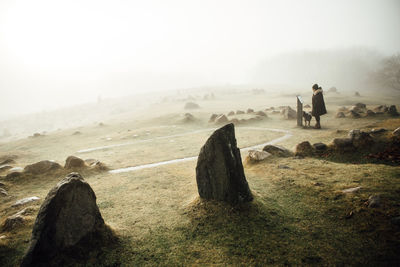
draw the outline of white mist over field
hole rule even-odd
[[[400,48],[400,1],[361,0],[349,1],[258,1],[254,0],[238,1],[227,0],[219,1],[83,1],[25,0],[19,1],[1,0],[0,8],[0,119],[5,119],[12,115],[45,110],[82,103],[93,102],[99,97],[115,97],[145,92],[195,87],[243,84],[255,86],[271,83],[282,84],[298,88],[307,87],[317,81],[347,88],[356,86],[356,81],[363,81],[366,72],[378,64],[382,57],[398,53]]]

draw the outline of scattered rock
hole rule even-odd
[[[241,110],[237,110],[236,113],[237,115],[244,114],[245,114],[245,112]]]
[[[332,145],[335,150],[343,151],[346,152],[346,151],[350,151],[354,150],[354,148],[353,143],[351,138],[335,138],[334,140],[333,138]]]
[[[358,187],[350,188],[342,190],[342,193],[346,193],[344,194],[350,193],[354,193],[358,191],[363,187],[359,186]]]
[[[0,188],[0,196],[3,197],[8,196],[8,194],[6,190],[2,188]]]
[[[361,96],[359,92],[356,91],[354,95],[354,96],[359,97]]]
[[[372,117],[376,115],[376,113],[371,110],[367,110],[366,114],[367,112],[367,116]]]
[[[388,114],[392,116],[398,116],[399,114],[397,111],[397,109],[395,105],[391,105],[388,110]]]
[[[297,112],[290,107],[291,106],[287,106],[282,109],[281,114],[283,115],[284,119],[296,119],[297,117]]]
[[[223,115],[219,115],[215,120],[216,123],[219,124],[227,123],[228,121],[228,119],[225,115],[221,114]]]
[[[250,114],[250,113],[254,113],[254,110],[250,108],[248,110],[247,108],[247,113]]]
[[[37,138],[43,136],[39,133],[35,133],[31,136],[34,138]]]
[[[94,163],[90,164],[90,167],[96,170],[102,171],[106,171],[110,169],[103,163],[99,161],[95,161]]]
[[[42,174],[55,171],[63,168],[62,167],[60,164],[59,164],[53,161],[48,160],[44,160],[33,164],[25,166],[24,171],[25,173],[34,174]]]
[[[380,207],[381,202],[380,200],[380,196],[378,195],[371,195],[368,200],[368,207],[371,208],[376,208]]]
[[[23,225],[24,225],[25,220],[24,217],[18,214],[14,214],[14,215],[7,217],[3,224],[1,228],[2,232],[9,231],[7,232],[14,230],[19,227]]]
[[[282,157],[288,157],[292,155],[292,152],[285,148],[281,146],[275,145],[266,145],[265,147],[264,145],[263,151],[265,151],[275,156]]]
[[[71,156],[67,157],[64,168],[67,169],[79,168],[83,168],[86,167],[85,161],[78,157],[74,156]]]
[[[369,133],[361,131],[357,129],[350,131],[348,136],[352,141],[353,145],[356,147],[363,148],[371,145],[374,143],[373,139],[370,135]]]
[[[253,150],[249,150],[248,153],[248,157],[247,155],[246,161],[250,163],[256,163],[264,160],[271,156],[271,154],[267,152],[263,151]]]
[[[184,109],[197,109],[201,107],[197,104],[193,102],[187,102],[184,107]]]
[[[256,115],[264,117],[267,117],[267,114],[266,113],[262,111],[258,111],[256,114]]]
[[[210,116],[209,123],[213,123],[218,116],[217,114],[213,114]]]
[[[75,131],[72,135],[78,135],[83,134],[79,131]]]
[[[345,116],[344,112],[339,112],[336,114],[336,118],[345,118]]]
[[[395,136],[400,136],[400,127],[398,127],[398,128],[394,130],[392,134]]]
[[[184,123],[188,123],[195,122],[196,120],[196,118],[190,113],[185,113],[183,116],[182,122]]]
[[[252,201],[253,198],[246,180],[241,159],[240,151],[236,143],[234,124],[227,124],[213,133],[209,138],[201,149],[198,159],[196,169],[196,180],[200,197],[204,199],[212,199],[227,202],[233,204]]]
[[[228,116],[232,116],[236,114],[235,113],[234,111],[230,111],[228,114]]]
[[[9,168],[9,172],[23,172],[24,169],[21,167],[14,167],[10,169]]]
[[[388,107],[385,105],[381,105],[377,107],[373,110],[376,112],[376,113],[381,114],[388,112]]]
[[[314,144],[313,145],[314,149],[318,152],[322,152],[326,150],[327,149],[327,145],[323,143],[316,143]]]
[[[359,118],[362,116],[360,114],[353,110],[350,110],[350,117],[355,118]]]
[[[101,122],[97,125],[100,127],[102,127],[106,125],[102,122]]]
[[[21,266],[54,265],[59,265],[72,264],[69,260],[86,258],[88,254],[103,245],[107,244],[115,239],[109,227],[106,226],[96,203],[96,196],[92,189],[78,173],[71,173],[54,187],[48,194],[39,211],[33,229],[29,248],[23,258]]]
[[[314,153],[313,148],[310,143],[311,142],[305,141],[296,145],[295,152],[295,156],[310,156]]]
[[[12,206],[13,207],[21,206],[26,204],[29,203],[37,201],[41,198],[34,196],[33,197],[29,197],[27,198],[21,199],[15,202]]]

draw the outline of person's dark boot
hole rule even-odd
[[[320,123],[318,121],[314,127],[316,129],[321,129]]]

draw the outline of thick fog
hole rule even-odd
[[[368,1],[364,0],[350,1],[257,1],[253,0],[239,1],[226,0],[222,1],[82,1],[26,0],[20,1],[0,0],[0,119],[22,113],[53,109],[62,106],[96,101],[99,96],[103,98],[133,94],[146,91],[166,90],[205,86],[238,85],[261,86],[267,84],[283,84],[295,89],[309,86],[316,81],[330,86],[336,85],[348,90],[360,87],[367,77],[367,72],[377,67],[382,58],[400,52],[400,1]]]

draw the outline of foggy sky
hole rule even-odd
[[[13,114],[50,109],[60,106],[95,101],[100,94],[104,97],[125,95],[148,90],[163,90],[206,85],[233,84],[253,84],[254,67],[267,59],[293,51],[342,49],[352,47],[367,47],[388,56],[400,51],[400,1],[366,0],[348,1],[258,1],[252,0],[234,1],[230,0],[188,1],[104,1],[96,0],[90,1],[26,0],[18,1],[0,0],[0,118]]]

